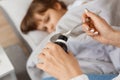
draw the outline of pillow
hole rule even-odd
[[[67,6],[72,4],[75,0],[58,0],[64,2]]]

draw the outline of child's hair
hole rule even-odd
[[[64,3],[57,0],[33,0],[33,1],[30,6],[21,24],[21,31],[26,34],[27,33],[30,31],[36,30],[37,29],[37,25],[33,17],[34,13],[39,13],[39,14],[43,13],[49,9],[50,8],[54,8],[54,4],[57,2],[60,3],[63,9],[67,9],[65,4]]]

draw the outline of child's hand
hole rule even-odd
[[[43,50],[39,56],[40,59],[42,59],[43,63],[36,64],[38,65],[36,66],[40,69],[41,69],[50,74],[56,78],[62,80],[69,80],[69,79],[77,76],[82,74],[82,71],[81,71],[78,63],[74,56],[73,57],[72,53],[70,53],[66,54],[66,53],[59,45],[52,43],[48,43],[46,47],[46,48],[43,49]]]

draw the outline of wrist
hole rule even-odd
[[[109,35],[112,35],[110,41],[109,39],[109,44],[119,47],[120,47],[120,41],[119,43],[120,37],[120,31],[115,30]]]
[[[80,75],[70,79],[71,80],[89,80],[87,75],[83,74],[81,75]]]
[[[115,42],[117,47],[120,47],[120,31],[117,30],[115,36]]]
[[[80,71],[76,71],[75,73],[74,71],[72,75],[71,73],[71,77],[70,75],[69,80],[72,78],[76,77],[80,75],[82,75],[84,74]]]
[[[79,71],[76,72],[72,71],[74,72],[70,73],[66,76],[62,77],[63,78],[58,80],[70,80],[75,77],[82,75],[83,75],[83,73]]]

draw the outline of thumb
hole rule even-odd
[[[85,9],[85,11],[86,15],[92,19],[94,21],[92,22],[99,21],[103,18],[100,17],[96,14],[92,12],[87,9]]]

